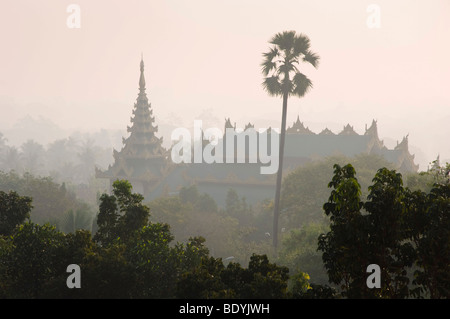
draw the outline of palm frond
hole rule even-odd
[[[281,81],[281,91],[286,94],[291,95],[293,92],[294,87],[295,87],[293,82],[289,79],[285,78]]]
[[[280,65],[278,69],[278,73],[281,74],[289,73],[290,72],[295,70],[295,65],[291,63],[285,63],[281,65]]]
[[[282,95],[281,84],[279,81],[279,78],[276,76],[272,76],[270,77],[266,77],[263,82],[262,85],[264,89],[265,90],[270,94],[268,95],[277,96]]]
[[[294,86],[292,90],[292,94],[298,96],[298,97],[302,97],[313,87],[312,82],[310,79],[303,74],[299,72],[294,75],[294,76],[292,81]]]
[[[291,50],[293,46],[296,36],[296,35],[295,31],[284,31],[280,33],[278,33],[274,36],[270,42],[271,43],[277,46],[280,50],[287,51],[287,52]]]
[[[310,38],[303,34],[299,34],[301,35],[296,36],[293,46],[293,53],[297,56],[308,51],[310,47]]]
[[[272,47],[269,52],[265,53],[263,53],[264,58],[265,56],[266,61],[272,61],[275,57],[279,56],[279,51],[276,47]]]
[[[261,64],[262,68],[262,73],[266,76],[273,70],[275,70],[277,66],[276,62],[270,61],[265,61]]]
[[[304,54],[303,61],[308,62],[316,68],[318,67],[320,58],[318,54],[315,53],[310,51],[311,50],[307,50]]]

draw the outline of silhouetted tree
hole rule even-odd
[[[310,50],[310,40],[305,34],[298,34],[294,31],[284,31],[275,35],[270,42],[273,46],[269,52],[263,54],[264,58],[262,65],[262,71],[265,78],[263,84],[264,89],[272,96],[281,96],[283,100],[279,156],[279,165],[277,175],[277,179],[274,209],[273,242],[275,249],[278,244],[278,221],[283,162],[287,111],[287,100],[291,96],[303,97],[312,87],[312,82],[307,76],[300,72],[298,65],[302,62],[307,62],[317,68],[319,60],[319,56]]]

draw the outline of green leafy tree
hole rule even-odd
[[[273,263],[270,263],[266,255],[253,255],[250,260],[247,272],[251,282],[240,294],[241,298],[259,298],[278,299],[287,297],[287,285],[289,277],[289,271],[287,267],[277,265]]]
[[[44,298],[48,293],[48,286],[56,277],[60,277],[66,270],[67,264],[63,265],[65,260],[61,258],[61,253],[64,249],[64,235],[56,231],[56,228],[47,224],[42,226],[28,222],[21,225],[12,237],[9,248],[6,252],[1,253],[2,272],[0,281],[5,281],[7,298]]]
[[[383,168],[378,171],[373,180],[373,185],[369,187],[368,201],[364,205],[365,210],[369,213],[367,217],[369,225],[369,234],[370,238],[369,243],[372,263],[378,264],[381,269],[382,286],[378,296],[389,298],[404,298],[409,296],[409,287],[410,280],[408,276],[408,271],[412,266],[416,257],[416,253],[407,235],[408,221],[405,214],[408,192],[403,186],[402,175],[393,170]]]
[[[290,293],[292,298],[302,298],[311,287],[309,282],[310,278],[308,274],[301,271],[299,271],[294,274],[295,275],[291,275],[289,280],[288,287]]]
[[[280,264],[289,268],[292,275],[299,272],[308,274],[311,278],[311,282],[317,284],[328,284],[328,278],[322,259],[322,254],[317,250],[318,244],[318,238],[320,234],[329,230],[329,226],[324,223],[311,223],[299,229],[292,230],[284,236],[282,242],[277,261]]]
[[[414,214],[411,219],[410,227],[416,230],[411,237],[417,248],[417,264],[420,268],[415,271],[415,278],[414,282],[419,287],[413,291],[415,296],[423,296],[428,294],[432,298],[450,298],[450,184],[444,183],[442,184],[435,184],[430,193],[425,196],[423,193],[416,193],[414,197],[415,201],[410,201]]]
[[[325,213],[329,216],[331,221],[329,233],[320,237],[319,242],[319,249],[323,251],[323,260],[331,282],[340,285],[344,295],[350,298],[407,298],[410,293],[408,286],[410,282],[407,273],[414,263],[415,252],[404,230],[407,229],[405,214],[405,190],[403,186],[401,174],[385,168],[379,169],[373,180],[373,185],[369,187],[369,193],[367,202],[362,202],[360,197],[361,193],[359,184],[356,178],[356,172],[351,164],[341,167],[335,164],[335,174],[329,186],[333,188],[329,200],[324,206]],[[366,269],[369,264],[376,264],[380,266],[381,289],[368,289],[366,282],[367,276]]]
[[[278,220],[280,196],[282,177],[286,125],[287,107],[288,98],[291,96],[303,97],[312,87],[312,82],[307,76],[300,72],[299,65],[301,61],[306,62],[315,67],[318,67],[319,56],[310,50],[310,40],[306,35],[298,34],[294,31],[284,31],[275,35],[270,42],[273,46],[269,52],[263,54],[264,58],[262,65],[262,72],[265,77],[263,84],[264,89],[272,96],[281,96],[283,100],[279,157],[279,161],[274,208],[274,219],[273,242],[275,249],[278,243]]]
[[[185,298],[200,299],[205,299],[228,298],[233,297],[232,292],[227,291],[227,288],[220,278],[225,268],[221,260],[213,257],[202,258],[202,259],[200,264],[189,272],[185,272],[177,283],[176,298],[185,299]]]
[[[126,258],[126,246],[118,243],[104,247],[96,246],[92,253],[87,254],[83,259],[80,265],[82,268],[82,289],[79,289],[79,292],[74,292],[74,297],[96,299],[127,299],[132,298],[136,283],[137,278],[134,266]]]
[[[29,222],[23,223],[6,221],[9,236],[0,236],[0,296],[4,298],[173,298],[176,292],[177,282],[183,273],[195,270],[200,264],[202,259],[209,257],[209,251],[204,244],[206,239],[199,237],[190,238],[186,243],[172,243],[173,237],[167,224],[148,222],[149,208],[142,204],[142,196],[131,192],[131,185],[126,181],[118,181],[114,183],[113,195],[106,195],[102,197],[99,217],[101,221],[95,242],[88,230],[78,230],[65,234],[48,224],[42,226]],[[66,285],[67,274],[66,269],[69,264],[78,264],[82,270],[81,283],[82,289],[68,289]],[[8,197],[8,202],[2,201],[2,205],[9,205],[9,211],[18,207],[17,203]],[[28,198],[13,196],[24,200],[21,206],[28,207]],[[22,224],[18,227],[12,227],[18,223]]]
[[[143,196],[137,193],[132,193],[132,186],[127,180],[118,180],[113,183],[113,195],[103,194],[100,198],[100,202],[99,213],[97,217],[97,221],[98,229],[95,235],[94,239],[99,242],[104,246],[110,245],[118,238],[125,240],[132,236],[135,231],[139,230],[148,224],[149,214],[149,208],[142,204]]]
[[[356,173],[353,167],[349,165],[342,167],[335,165],[335,173],[329,186],[333,188],[328,202],[324,204],[324,210],[327,216],[330,216],[330,230],[327,234],[319,236],[319,242],[318,247],[323,253],[322,258],[329,277],[330,283],[339,285],[344,294],[349,297],[359,296],[367,290],[365,268],[372,262],[369,262],[367,222],[360,212],[363,205],[361,201],[361,191],[360,186],[356,178]]]
[[[177,292],[176,296],[179,298],[194,298],[201,299],[224,298],[263,298],[267,299],[284,298],[288,297],[288,281],[289,277],[287,268],[270,263],[266,255],[258,255],[254,254],[250,259],[248,268],[243,268],[237,263],[230,263],[225,267],[221,259],[211,257],[202,259],[200,265],[189,272],[183,274],[177,285]]]
[[[431,166],[425,171],[417,173],[410,173],[406,175],[406,179],[407,185],[410,189],[415,190],[419,190],[423,191],[428,192],[433,188],[435,184],[446,184],[450,183],[450,163],[446,163],[445,165],[441,165],[438,157],[435,161],[431,162]]]
[[[330,232],[319,237],[319,248],[323,253],[322,257],[331,283],[339,286],[344,296],[351,298],[407,298],[411,296],[422,297],[428,294],[432,298],[448,298],[449,294],[450,228],[450,188],[448,184],[436,184],[428,194],[419,190],[413,191],[403,186],[402,176],[394,170],[382,168],[376,173],[365,202],[360,200],[360,188],[354,168],[349,164],[343,167],[335,164],[335,173],[329,187],[333,188],[328,202],[324,204],[325,213],[330,217]],[[366,285],[366,267],[371,264],[377,264],[380,268],[381,287],[377,289],[369,289]],[[410,280],[414,269],[414,280]]]
[[[11,235],[16,227],[22,224],[26,219],[30,217],[30,212],[32,208],[32,200],[30,197],[18,195],[15,191],[11,191],[7,193],[0,191],[0,235],[7,236]]]
[[[145,226],[132,237],[126,245],[125,254],[126,259],[135,269],[134,271],[136,275],[133,296],[136,298],[169,298],[173,296],[175,284],[178,274],[179,261],[178,256],[178,251],[170,247],[173,237],[169,230],[169,226],[164,224],[156,223]]]

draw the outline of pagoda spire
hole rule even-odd
[[[144,72],[144,65],[143,56],[141,53],[140,71],[139,88],[140,94],[139,92],[140,97],[141,95],[145,96],[146,85],[145,81]]]

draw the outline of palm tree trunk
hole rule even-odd
[[[281,130],[279,150],[279,164],[277,173],[276,190],[274,207],[273,222],[273,245],[276,253],[276,251],[278,244],[278,226],[280,197],[282,178],[283,162],[284,154],[285,134],[286,128],[287,106],[288,94],[284,93],[283,98],[282,121]]]

